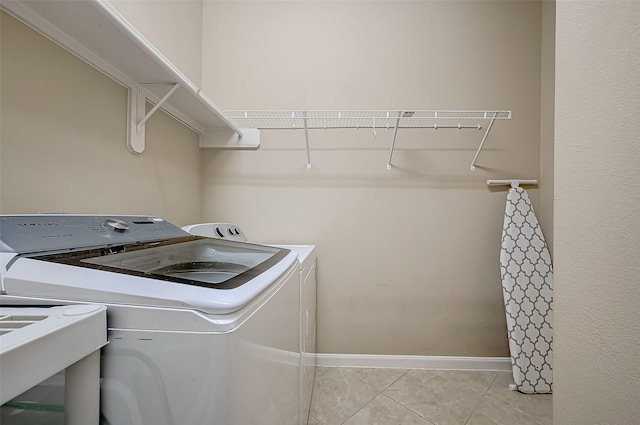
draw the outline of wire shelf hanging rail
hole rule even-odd
[[[305,129],[305,136],[307,156],[307,168],[311,168],[308,130],[327,129],[373,129],[375,138],[377,129],[393,129],[393,138],[389,154],[387,169],[391,169],[391,162],[399,129],[413,128],[418,129],[466,129],[485,130],[482,140],[471,164],[470,169],[475,171],[475,163],[495,120],[511,120],[512,111],[494,110],[485,111],[473,110],[305,110],[227,110],[222,113],[228,120],[240,128],[275,129]]]

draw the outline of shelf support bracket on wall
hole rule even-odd
[[[480,152],[481,151],[489,133],[495,120],[497,116],[497,112],[496,114],[495,112],[489,123],[479,146],[471,163],[470,168],[471,172],[476,170],[476,166],[475,165]]]
[[[139,84],[129,88],[128,93],[128,116],[129,128],[127,140],[127,145],[130,151],[134,153],[142,153],[145,148],[145,123],[167,100],[181,85],[177,83],[171,83],[172,87],[153,107],[147,114],[146,112],[146,104],[147,96],[143,93]]]
[[[398,116],[395,123],[393,137],[392,144],[390,150],[389,157],[387,165],[387,170],[391,170],[392,166],[391,163],[392,157],[394,150],[397,137],[397,134],[400,120],[402,115],[402,111],[398,111]]]
[[[303,113],[303,120],[305,136],[306,145],[307,165],[306,164],[307,169],[311,169],[310,150],[309,140],[308,129],[307,113],[305,110]]]

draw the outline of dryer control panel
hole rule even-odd
[[[225,239],[246,242],[247,239],[242,231],[236,225],[229,223],[203,223],[199,224],[195,224],[181,227],[182,229],[192,234],[192,235],[210,237],[220,239]]]

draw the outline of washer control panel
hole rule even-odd
[[[29,253],[47,251],[85,248],[90,247],[115,245],[162,240],[188,236],[190,235],[178,227],[158,217],[142,216],[107,216],[73,215],[0,215],[0,252]]]
[[[236,225],[229,223],[202,223],[182,227],[182,229],[194,235],[221,239],[225,239],[246,242],[247,240],[243,232]]]

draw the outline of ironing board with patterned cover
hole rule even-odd
[[[526,191],[519,187],[512,187],[508,192],[505,212],[500,260],[502,282],[512,367],[516,390],[529,394],[552,393],[552,351],[553,331],[552,327],[553,279],[552,263],[545,240]]]

